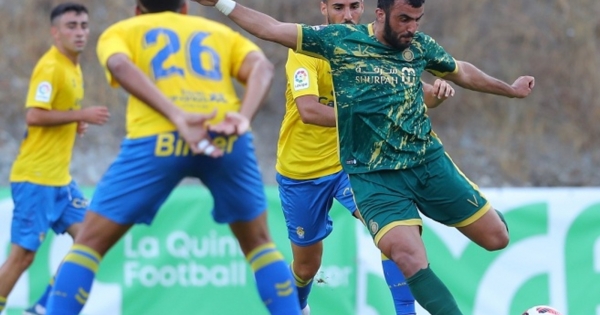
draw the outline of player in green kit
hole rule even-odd
[[[313,283],[313,279],[321,266],[321,259],[323,252],[323,241],[333,230],[333,222],[329,214],[334,199],[344,206],[350,214],[358,218],[358,214],[347,174],[342,169],[338,156],[337,135],[331,127],[335,127],[334,99],[330,65],[326,60],[306,56],[289,50],[286,66],[286,73],[288,82],[286,90],[286,111],[281,127],[277,153],[276,175],[282,207],[284,213],[293,255],[293,260],[290,266],[296,282],[303,315],[311,314],[308,299]],[[397,315],[415,314],[414,299],[408,288],[404,277],[394,262],[382,255],[382,265],[383,273],[391,293]],[[326,24],[357,24],[364,11],[363,0],[322,0],[320,4],[322,14],[326,17]],[[445,80],[437,79],[434,85],[424,84],[425,102],[429,108],[439,105],[446,97],[453,95],[454,91]]]
[[[521,76],[511,85],[488,75],[469,63],[456,60],[429,36],[418,31],[419,22],[424,14],[424,0],[378,0],[375,22],[366,25],[335,24],[324,26],[311,26],[281,22],[229,0],[195,0],[203,5],[213,5],[245,30],[262,39],[276,42],[304,54],[328,60],[331,66],[335,93],[340,161],[344,170],[349,176],[358,210],[382,253],[393,260],[402,271],[415,298],[431,315],[451,315],[462,314],[448,289],[430,268],[420,233],[422,222],[421,213],[443,224],[454,227],[473,241],[487,250],[498,250],[507,246],[509,239],[507,226],[499,212],[495,211],[474,183],[468,180],[445,153],[442,143],[431,128],[431,123],[425,112],[421,75],[427,71],[467,89],[509,97],[523,98],[530,94],[534,84],[534,77]]]

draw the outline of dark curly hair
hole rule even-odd
[[[88,14],[88,10],[87,9],[84,5],[76,3],[71,2],[68,2],[60,4],[53,8],[50,14],[50,22],[52,23],[59,17],[68,12],[74,12],[78,15],[82,13],[84,13]]]

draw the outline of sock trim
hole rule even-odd
[[[283,255],[277,251],[272,251],[274,252],[266,253],[258,257],[251,262],[251,267],[255,272],[264,267],[274,262],[279,261],[283,261]]]
[[[71,251],[67,255],[64,260],[66,262],[70,262],[74,264],[79,265],[96,273],[99,267],[99,262],[92,259],[90,257],[78,252]]]
[[[271,251],[276,249],[275,244],[271,242],[259,246],[251,251],[246,257],[246,258],[249,263],[253,263],[252,262],[256,257],[261,255],[263,251],[266,252]]]
[[[89,258],[99,261],[102,259],[101,255],[99,254],[93,249],[84,245],[79,244],[75,244],[71,247],[71,251],[74,251],[83,254],[87,256],[92,256]]]
[[[309,285],[313,280],[313,278],[306,280],[301,279],[295,272],[292,266],[290,266],[290,269],[291,271],[297,287],[305,287]]]

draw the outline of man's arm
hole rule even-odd
[[[320,103],[317,96],[313,95],[305,95],[297,98],[295,100],[300,115],[302,120],[305,124],[310,124],[327,127],[336,127],[336,122],[335,111],[333,107],[326,106]],[[448,98],[454,96],[455,92],[453,88],[444,80],[437,78],[433,85],[423,82],[424,99],[425,103],[428,108],[435,108]]]
[[[238,81],[247,84],[243,95],[241,107],[239,112],[227,112],[223,121],[215,125],[208,126],[211,131],[227,135],[232,135],[234,134],[241,135],[247,132],[250,127],[250,123],[261,106],[270,88],[274,72],[274,65],[266,58],[262,52],[255,51],[250,53],[245,57],[236,77]]]
[[[98,125],[102,125],[106,123],[110,116],[107,107],[101,106],[93,106],[84,109],[67,111],[51,110],[35,107],[28,108],[26,115],[26,123],[30,126],[54,126],[78,122],[83,122]]]
[[[451,87],[449,83],[444,80],[440,79],[436,79],[433,85],[423,82],[422,83],[423,85],[424,101],[428,109],[429,108],[434,108],[440,105],[444,101],[448,98],[454,96],[455,90]]]
[[[305,95],[297,98],[295,100],[301,119],[303,123],[308,124],[316,125],[326,127],[336,127],[336,122],[335,111],[333,107],[330,107],[320,103],[317,96],[313,95]]]
[[[490,76],[485,73],[470,63],[462,61],[457,61],[458,71],[454,73],[447,74],[444,79],[451,81],[464,88],[480,92],[499,95],[509,97],[524,98],[530,94],[534,86],[535,82],[534,77],[528,76],[522,76],[516,79],[512,85]]]
[[[183,110],[173,104],[152,82],[144,73],[140,71],[126,55],[117,53],[108,58],[106,66],[115,80],[129,93],[144,103],[158,111],[171,121],[173,122],[183,115]]]
[[[200,150],[197,145],[203,140],[207,138],[206,122],[214,117],[216,113],[215,111],[210,115],[199,115],[186,113],[170,101],[153,83],[125,54],[117,53],[109,57],[107,61],[106,66],[115,80],[130,94],[162,114],[174,124],[193,152],[197,154],[208,153],[205,146]],[[222,155],[222,151],[210,144],[210,156],[216,157]]]
[[[230,19],[242,28],[253,35],[261,39],[278,43],[289,48],[296,50],[297,44],[298,31],[297,24],[293,23],[284,23],[277,20],[268,15],[243,6],[230,0],[192,0],[206,6],[215,6],[219,1],[222,6],[225,2],[228,6],[234,5],[233,10],[227,15]],[[217,6],[220,11],[225,13],[221,7]]]
[[[238,72],[237,79],[241,82],[246,84],[245,91],[242,100],[242,106],[239,112],[251,122],[256,113],[263,103],[271,86],[272,81],[274,74],[274,66],[266,57],[262,52],[255,51],[248,54],[245,58]]]

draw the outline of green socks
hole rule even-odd
[[[413,295],[420,305],[432,315],[461,315],[463,314],[459,309],[455,300],[448,289],[429,267],[425,269],[421,269],[413,276],[407,279],[407,282]]]

